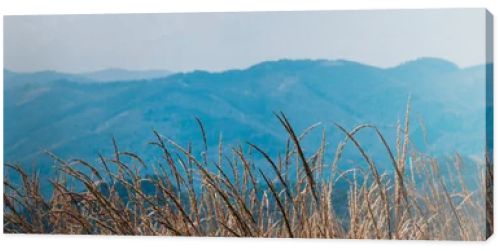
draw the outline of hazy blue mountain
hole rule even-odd
[[[26,73],[15,72],[5,69],[4,70],[4,91],[13,87],[17,87],[21,86],[25,84],[45,84],[56,81],[63,80],[81,83],[86,82],[92,82],[92,80],[82,76],[76,74],[72,74],[62,73],[54,71],[42,71],[38,72]]]
[[[396,67],[385,69],[343,60],[283,60],[261,63],[246,69],[213,73],[201,71],[175,74],[162,78],[128,81],[116,81],[105,84],[88,81],[98,76],[102,79],[113,79],[114,71],[76,78],[56,78],[53,72],[27,74],[5,73],[4,103],[4,160],[27,164],[49,163],[42,151],[49,150],[65,158],[81,158],[95,160],[97,153],[111,153],[111,137],[115,136],[122,149],[139,152],[150,161],[161,157],[156,150],[147,144],[153,139],[152,128],[184,145],[193,142],[195,148],[201,146],[201,136],[194,119],[198,117],[203,121],[208,134],[208,140],[214,154],[220,136],[225,145],[243,144],[248,140],[274,154],[283,149],[286,135],[272,112],[284,111],[298,132],[319,121],[322,125],[305,139],[304,146],[307,152],[319,146],[322,128],[327,133],[328,151],[332,154],[342,136],[333,123],[338,123],[349,129],[360,123],[371,123],[379,126],[393,146],[395,141],[396,121],[403,118],[408,97],[411,93],[411,131],[414,147],[423,152],[438,155],[461,153],[467,155],[480,155],[485,147],[485,97],[486,65],[462,69],[447,61],[427,58],[405,63]],[[358,135],[364,145],[372,155],[383,150],[373,134],[365,132]]]
[[[172,74],[170,71],[160,70],[155,70],[135,71],[120,69],[112,68],[114,69],[109,69],[80,74],[80,76],[90,79],[96,82],[109,82],[120,81],[137,80],[141,80],[158,78],[165,77]]]
[[[77,73],[73,74],[54,71],[43,71],[28,73],[24,73],[16,72],[4,69],[4,77],[5,89],[8,89],[14,86],[18,86],[26,84],[45,84],[58,81],[67,81],[79,83],[110,82],[122,81],[141,80],[151,79],[165,77],[172,74],[170,71],[160,70],[130,71],[132,70],[118,69],[114,68],[112,69],[107,69],[98,71],[83,73]]]

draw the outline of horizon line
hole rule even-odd
[[[14,70],[4,66],[2,70],[17,74],[32,74],[45,72],[49,72],[72,75],[81,75],[97,73],[105,71],[116,70],[122,71],[137,72],[160,71],[170,72],[172,74],[197,72],[220,73],[236,70],[246,70],[258,65],[271,62],[288,61],[310,61],[349,62],[382,69],[389,69],[398,67],[408,63],[430,59],[444,61],[453,65],[460,69],[465,69],[489,64],[493,64],[493,62],[486,62],[477,64],[473,64],[465,66],[461,66],[451,60],[443,58],[430,56],[424,56],[403,61],[395,65],[389,66],[380,66],[350,59],[342,58],[331,59],[325,58],[280,58],[260,61],[243,67],[236,67],[219,70],[195,69],[181,71],[177,71],[169,69],[152,68],[150,69],[135,69],[116,67],[110,66],[112,67],[83,71],[68,71],[52,69],[43,69],[31,71],[18,70]]]

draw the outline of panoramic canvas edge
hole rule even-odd
[[[485,240],[489,239],[494,234],[494,203],[493,205],[494,197],[494,174],[493,170],[494,164],[494,124],[493,120],[494,116],[494,83],[493,79],[494,63],[494,56],[493,58],[494,48],[493,44],[494,36],[493,28],[494,26],[494,18],[491,12],[487,9],[485,9],[485,25],[486,29],[485,33],[486,39],[485,51],[486,65],[486,103],[486,160],[486,171],[485,176],[487,188],[486,201],[486,230]]]

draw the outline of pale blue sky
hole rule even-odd
[[[4,68],[16,71],[56,70],[66,72],[83,72],[111,68],[120,68],[136,70],[161,69],[176,71],[189,71],[195,69],[214,71],[237,68],[244,68],[259,62],[284,58],[297,59],[307,58],[346,59],[383,67],[393,66],[402,62],[422,57],[437,57],[449,60],[463,67],[485,63],[485,9],[435,9],[431,10],[354,11],[227,13],[155,14],[85,15],[11,16],[4,17]]]

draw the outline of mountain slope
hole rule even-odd
[[[319,121],[328,136],[328,151],[332,154],[342,136],[333,124],[338,123],[349,128],[361,123],[371,123],[380,127],[391,143],[395,142],[396,121],[404,116],[407,100],[411,94],[412,133],[415,147],[422,151],[437,154],[451,154],[455,152],[476,155],[483,151],[485,139],[485,66],[461,69],[446,61],[434,59],[421,59],[388,69],[384,69],[344,60],[282,60],[262,63],[243,70],[234,70],[218,73],[198,71],[171,75],[163,78],[129,81],[115,81],[104,85],[87,80],[40,77],[36,81],[10,88],[19,79],[33,78],[35,76],[6,76],[4,92],[5,96],[4,156],[6,161],[18,161],[24,163],[49,163],[43,152],[48,149],[64,158],[96,159],[96,153],[111,153],[111,137],[115,136],[121,148],[140,153],[153,162],[158,154],[146,143],[152,140],[152,128],[184,145],[193,142],[193,148],[201,148],[201,136],[194,118],[199,116],[207,131],[209,145],[216,149],[220,136],[226,145],[244,144],[248,140],[275,154],[282,149],[286,135],[272,112],[284,111],[298,132]],[[383,150],[370,132],[358,135],[371,154]],[[305,150],[316,148],[321,137],[321,129],[313,132],[304,141]]]

